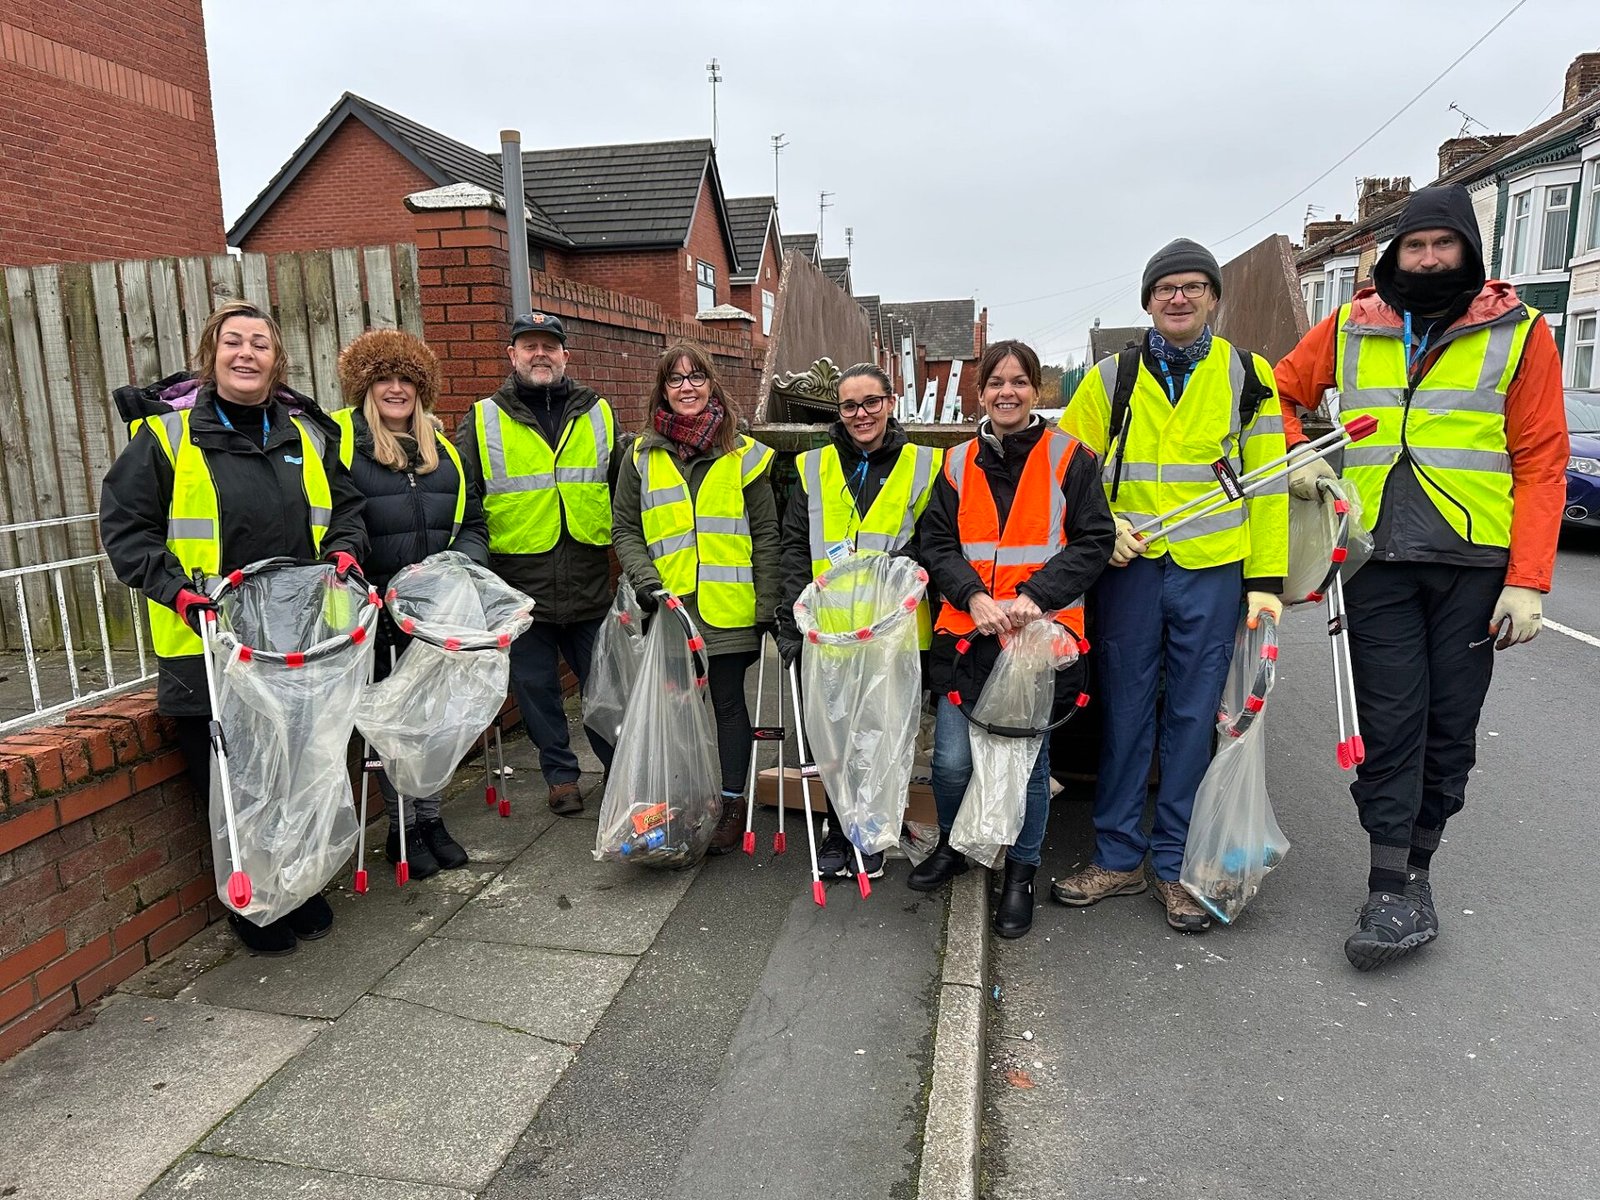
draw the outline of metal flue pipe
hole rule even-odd
[[[525,212],[525,200],[519,130],[501,130],[502,185],[508,229],[512,317],[529,312],[531,308],[531,284]]]

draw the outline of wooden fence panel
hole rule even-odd
[[[0,440],[0,478],[5,486],[0,491],[0,525],[32,520],[34,490],[32,464],[26,434],[28,405],[18,371],[12,327],[12,305],[9,297],[12,275],[0,272],[0,425],[8,434]],[[0,566],[13,567],[42,560],[45,552],[40,530],[0,535]],[[0,644],[10,651],[21,646],[13,585],[0,587]],[[23,586],[30,613],[48,612],[44,580],[32,580]]]
[[[239,260],[231,255],[224,254],[211,256],[207,262],[211,282],[210,293],[213,310],[227,302],[244,299],[244,292],[241,284],[240,265]]]
[[[133,379],[141,386],[147,385],[164,376],[161,366],[151,300],[148,263],[144,261],[123,261],[119,267],[122,285],[123,309],[127,317],[128,333],[132,351]]]
[[[362,291],[361,257],[355,248],[342,248],[331,251],[338,343],[341,349],[367,329],[366,314]]]
[[[308,319],[300,257],[292,254],[278,254],[273,261],[278,297],[278,317],[289,362],[288,382],[290,387],[309,395],[313,390]]]
[[[157,259],[150,262],[152,309],[155,322],[161,375],[165,376],[185,369],[187,362],[181,324],[177,278],[174,259]]]
[[[178,273],[181,284],[184,325],[183,342],[185,362],[192,362],[198,346],[202,329],[213,307],[204,258],[190,257],[178,260]]]
[[[99,262],[90,265],[98,339],[107,398],[117,389],[130,384],[128,342],[123,326],[123,318],[115,264],[111,262]],[[111,422],[113,455],[121,450],[127,440],[126,429],[113,407]]]
[[[396,285],[400,328],[416,337],[421,338],[424,332],[421,310],[417,247],[413,244],[405,243],[394,246]]]
[[[340,392],[337,373],[337,354],[339,347],[339,337],[336,326],[332,255],[327,251],[314,251],[304,256],[306,308],[310,338],[310,352],[313,387],[310,394],[320,403],[333,407]]]
[[[393,272],[389,248],[384,246],[366,247],[363,253],[368,299],[368,319],[367,324],[369,328],[395,328],[397,324]]]
[[[264,254],[245,254],[242,259],[242,272],[243,296],[263,311],[272,309],[267,260]]]

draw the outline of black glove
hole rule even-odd
[[[655,613],[659,606],[658,588],[644,588],[636,590],[636,600],[641,611],[647,615]]]
[[[780,635],[777,640],[781,664],[786,670],[799,660],[803,644],[802,640],[798,638],[789,638]]]
[[[776,623],[772,621],[757,621],[753,628],[758,640],[758,644],[764,641],[766,637],[776,635]]]

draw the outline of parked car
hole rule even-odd
[[[1600,391],[1567,390],[1565,394],[1565,405],[1570,443],[1570,455],[1567,467],[1567,493],[1562,525],[1600,528]]]

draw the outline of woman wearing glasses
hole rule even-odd
[[[724,854],[740,843],[749,801],[743,794],[751,753],[752,728],[745,698],[745,676],[771,626],[779,591],[779,526],[769,476],[773,450],[738,432],[736,416],[708,353],[696,343],[683,342],[669,347],[659,360],[648,423],[621,464],[613,506],[613,546],[646,611],[655,608],[657,591],[666,590],[683,600],[704,637],[710,664],[708,683],[716,722],[723,810],[707,852]]]
[[[892,412],[892,390],[887,374],[874,364],[858,364],[844,371],[838,384],[839,420],[832,424],[828,446],[799,455],[796,465],[802,490],[787,506],[782,533],[782,599],[777,612],[777,637],[785,666],[797,659],[802,642],[793,615],[793,603],[818,574],[853,553],[900,554],[917,557],[917,525],[926,507],[940,463],[939,450],[911,444]],[[818,869],[824,880],[855,874],[855,854],[830,803],[830,832],[818,852]],[[930,641],[929,602],[925,599],[918,609],[919,645],[926,651]],[[869,879],[882,875],[882,853],[863,855],[863,865]]]

